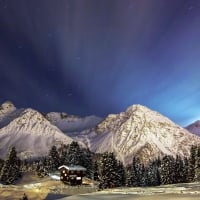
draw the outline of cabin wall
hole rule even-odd
[[[84,171],[80,171],[72,170],[71,171],[64,168],[62,168],[60,172],[60,180],[65,183],[69,183],[71,185],[81,185],[82,183],[82,177],[83,177],[85,173]]]

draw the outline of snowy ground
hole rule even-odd
[[[0,185],[0,200],[19,200],[23,195],[25,192],[27,195],[29,200],[54,200],[69,196],[80,194],[89,193],[96,191],[96,189],[90,185],[87,185],[79,187],[74,187],[65,185],[61,182],[59,181],[53,180],[49,177],[45,178],[39,178],[36,176],[32,174],[27,174],[23,176],[23,178],[15,185]]]
[[[36,176],[32,174],[26,174],[20,182],[16,185],[6,186],[0,185],[0,200],[18,200],[23,197],[23,193],[27,194],[29,200],[87,200],[85,199],[92,200],[129,200],[153,200],[157,199],[162,200],[200,200],[200,183],[182,184],[161,186],[157,187],[135,188],[123,188],[111,189],[97,192],[97,188],[93,185],[87,185],[76,187],[67,186],[58,181],[50,179],[49,177],[41,179]]]
[[[106,199],[113,200],[153,200],[157,199],[162,200],[200,200],[200,183],[193,183],[189,184],[185,184],[169,185],[156,187],[136,188],[126,188],[107,190],[99,192],[97,192],[89,194],[77,195],[59,199],[60,200],[90,200],[108,200]]]

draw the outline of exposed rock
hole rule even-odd
[[[91,150],[100,153],[107,151],[113,151],[117,155],[118,159],[122,160],[125,164],[131,163],[133,156],[140,156],[144,162],[148,162],[150,159],[154,159],[165,154],[176,156],[177,154],[181,156],[188,156],[190,152],[191,145],[195,144],[200,143],[200,138],[188,132],[188,131],[174,123],[166,117],[163,116],[157,112],[151,110],[144,106],[138,105],[133,105],[124,112],[114,115],[110,115],[98,125],[96,129],[91,131],[90,133],[84,131],[80,137],[80,139],[86,143]]]

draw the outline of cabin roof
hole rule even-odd
[[[86,168],[83,167],[79,165],[74,165],[66,166],[68,165],[63,165],[58,168],[59,169],[60,169],[64,168],[70,170],[75,170],[82,171],[86,171]]]

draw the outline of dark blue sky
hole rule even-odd
[[[184,125],[200,118],[200,0],[194,0],[59,0],[0,0],[0,102],[11,99],[17,107],[32,107],[44,112],[55,111],[62,111],[83,116],[93,114],[100,116],[105,116],[109,113],[117,113],[122,111],[132,104],[142,104],[160,112],[179,124]]]

